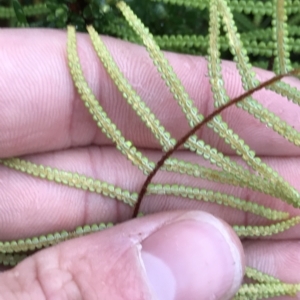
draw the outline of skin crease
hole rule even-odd
[[[112,144],[98,129],[76,93],[67,67],[66,50],[66,32],[51,30],[0,30],[0,62],[0,156],[5,157],[25,155],[29,160],[69,171],[78,172],[107,181],[130,191],[138,191],[144,179],[140,172],[115,150]],[[97,195],[36,179],[0,166],[0,240],[21,238],[64,229],[72,229],[79,224],[110,221],[119,222],[127,220],[131,214],[131,209],[121,203]],[[104,41],[120,68],[141,97],[150,107],[166,129],[178,140],[189,128],[184,116],[163,83],[144,48],[106,37]],[[109,116],[122,129],[124,136],[143,149],[143,153],[156,162],[160,156],[159,145],[120,95],[96,56],[88,36],[84,34],[78,34],[78,50],[86,79]],[[112,230],[64,243],[60,246],[42,251],[16,268],[14,272],[8,272],[1,275],[0,284],[20,292],[30,290],[29,282],[43,282],[42,276],[27,271],[42,267],[45,260],[56,265],[63,283],[76,296],[87,289],[80,284],[81,263],[72,263],[89,249],[96,249],[102,239],[109,239],[116,228]],[[293,186],[299,190],[299,149],[243,111],[231,106],[222,115],[231,127],[269,164]],[[244,245],[247,265],[252,266],[288,282],[295,283],[300,282],[299,225],[287,232],[270,239],[245,241]],[[207,64],[205,58],[165,53],[179,78],[203,115],[213,112],[213,102],[207,75]],[[253,215],[215,205],[165,196],[149,196],[144,200],[141,210],[147,214],[161,211],[198,209],[209,212],[231,224],[265,224],[265,220]],[[211,183],[194,178],[159,172],[153,182],[182,183],[218,190],[295,214],[299,211],[269,196],[243,189]],[[264,90],[253,95],[264,105],[300,131],[299,112],[297,106],[278,95]],[[222,62],[226,89],[231,99],[243,92],[239,76],[234,64],[230,62]],[[207,142],[227,154],[233,155],[233,151],[206,126],[197,134]],[[208,166],[208,162],[185,151],[179,151],[173,156]],[[145,226],[150,230],[154,230],[154,220],[162,222],[172,219],[175,215],[163,214],[159,216],[152,216]],[[272,73],[256,69],[260,81],[273,77]],[[300,89],[300,82],[292,77],[283,80]],[[42,285],[36,285],[35,296],[46,295]],[[92,252],[89,258],[91,281],[94,256]],[[133,273],[131,279],[141,284],[143,278]],[[129,232],[135,228],[134,223],[128,223],[126,228]],[[25,273],[29,281],[15,280]],[[135,252],[127,251],[128,260],[133,259]],[[92,292],[96,293],[96,285],[91,282]],[[149,291],[145,288],[142,293],[148,296]],[[110,241],[118,243],[122,238]],[[77,280],[72,281],[70,274]],[[113,279],[116,273],[111,273]],[[140,290],[134,296],[139,296]],[[283,297],[276,299],[291,299]]]

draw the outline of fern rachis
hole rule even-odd
[[[219,182],[226,181],[221,177],[228,176],[228,182],[231,186],[218,185],[198,180],[196,174],[200,169],[202,173],[202,179],[213,179],[216,169],[200,158],[196,158],[192,153],[187,155],[183,152],[177,154],[178,160],[170,159],[164,169],[155,179],[157,184],[150,185],[148,191],[150,195],[148,199],[152,202],[155,201],[161,205],[156,209],[176,208],[180,208],[182,204],[186,208],[196,207],[199,208],[212,209],[216,215],[220,214],[227,221],[232,224],[243,223],[244,216],[248,216],[244,212],[250,211],[278,220],[284,220],[276,224],[265,227],[251,227],[245,228],[239,227],[235,227],[238,233],[246,232],[246,235],[251,236],[272,234],[287,229],[290,223],[292,227],[299,222],[298,217],[285,220],[288,216],[283,214],[289,213],[294,216],[299,211],[290,207],[285,203],[285,205],[273,198],[279,198],[298,207],[299,205],[299,196],[298,191],[293,188],[298,184],[294,182],[297,178],[297,158],[292,159],[286,158],[273,158],[263,159],[264,163],[255,155],[259,154],[265,155],[269,153],[276,154],[299,154],[299,150],[294,146],[289,145],[287,141],[283,142],[283,138],[274,133],[268,128],[251,118],[247,117],[247,114],[235,108],[231,108],[222,113],[222,118],[230,124],[232,118],[243,116],[236,130],[242,135],[244,134],[243,138],[255,149],[256,154],[239,137],[219,118],[215,119],[213,123],[209,125],[210,129],[205,129],[201,132],[200,136],[191,138],[190,143],[188,146],[199,154],[203,154],[206,160],[210,160],[211,163],[223,168],[223,171],[217,171],[219,176],[213,180]],[[171,141],[171,135],[178,139],[188,130],[188,124],[195,125],[202,117],[197,110],[203,113],[203,108],[201,105],[194,107],[184,88],[186,76],[182,72],[190,73],[192,69],[195,73],[192,86],[197,86],[196,90],[188,91],[191,98],[195,100],[199,99],[197,93],[207,93],[208,88],[201,89],[198,85],[202,75],[202,79],[208,81],[207,74],[210,81],[217,106],[220,101],[228,101],[229,97],[224,94],[230,92],[228,88],[222,90],[221,88],[227,80],[229,76],[224,79],[217,77],[222,75],[218,73],[221,67],[218,52],[213,50],[212,45],[210,48],[210,57],[208,60],[208,70],[199,74],[199,67],[193,70],[194,64],[198,67],[200,65],[207,67],[206,62],[202,59],[190,57],[184,57],[180,58],[180,65],[176,71],[176,65],[174,66],[175,72],[170,67],[152,38],[144,29],[142,25],[130,11],[124,3],[120,2],[118,5],[129,22],[144,40],[148,49],[149,53],[162,77],[170,88],[174,98],[180,102],[186,115],[188,122],[185,120],[184,116],[172,101],[172,97],[165,86],[163,82],[155,81],[155,88],[150,97],[148,90],[150,88],[147,77],[143,77],[145,68],[147,72],[152,68],[153,76],[158,76],[151,65],[151,61],[147,56],[144,50],[128,44],[124,46],[122,54],[126,57],[126,50],[129,57],[131,56],[131,47],[135,48],[137,52],[141,54],[137,70],[141,73],[132,77],[140,79],[137,83],[133,83],[128,88],[135,88],[143,101],[148,101],[149,109],[142,103],[132,105],[141,105],[142,110],[137,113],[145,121],[147,118],[146,114],[152,109],[154,113],[149,122],[148,127],[152,128],[157,138],[162,132],[162,138],[166,137],[166,141]],[[114,88],[108,89],[109,92],[95,89],[95,79],[101,70],[101,78],[105,77],[107,82],[113,82],[108,79],[104,69],[99,62],[92,66],[85,62],[91,59],[97,59],[90,45],[86,47],[87,44],[86,37],[79,37],[78,47],[76,44],[75,37],[75,32],[73,31],[73,36],[69,38],[69,43],[73,48],[68,48],[70,68],[74,67],[72,74],[74,78],[75,85],[79,87],[79,91],[83,99],[104,133],[108,133],[109,137],[113,136],[113,141],[119,143],[118,147],[130,160],[147,174],[154,168],[154,164],[150,161],[157,161],[161,153],[152,153],[154,150],[139,152],[133,145],[137,146],[138,148],[143,147],[149,143],[155,149],[159,148],[159,143],[155,142],[149,131],[144,131],[146,128],[131,109],[122,102],[119,92]],[[84,190],[79,192],[71,189],[69,193],[81,193],[81,198],[86,195],[86,190],[121,200],[128,203],[133,206],[137,198],[137,194],[132,192],[137,192],[143,180],[137,168],[135,168],[128,163],[122,162],[131,178],[136,178],[135,182],[127,182],[122,178],[113,183],[117,186],[114,186],[110,180],[111,165],[106,165],[106,170],[100,172],[100,180],[97,180],[98,176],[97,171],[87,170],[86,163],[87,158],[91,158],[105,168],[105,160],[99,160],[98,156],[106,150],[100,150],[96,148],[88,148],[77,153],[76,162],[79,166],[75,166],[69,157],[74,154],[74,150],[67,150],[57,154],[51,158],[51,154],[33,157],[34,162],[41,163],[62,169],[72,171],[73,174],[52,169],[18,160],[8,159],[2,159],[1,162],[7,166],[41,178],[57,181],[57,182]],[[79,114],[86,123],[77,127],[70,141],[63,140],[64,134],[73,126],[75,122],[64,122],[65,114],[59,114],[55,117],[61,118],[62,124],[70,126],[66,128],[63,127],[56,131],[57,135],[51,138],[52,143],[50,149],[46,142],[42,137],[36,138],[36,133],[33,128],[29,132],[33,137],[38,143],[34,146],[32,142],[21,146],[21,150],[15,149],[15,153],[10,152],[10,155],[18,155],[33,152],[39,152],[46,149],[51,150],[63,148],[72,145],[82,145],[89,144],[93,137],[96,131],[96,125],[89,121],[87,113],[82,114],[81,111],[84,111],[83,103],[77,100],[73,104],[72,116],[80,111]],[[223,26],[227,27],[229,42],[231,49],[235,55],[235,59],[238,60],[238,69],[242,77],[245,89],[253,88],[257,83],[256,75],[252,73],[251,67],[248,63],[247,53],[244,49],[238,38],[235,28],[227,25],[233,22],[225,1],[211,1],[211,9],[219,8],[224,14]],[[282,120],[270,113],[266,110],[262,110],[259,102],[251,98],[238,105],[249,112],[285,137],[291,142],[298,146],[298,136],[297,125],[291,123],[291,115],[297,116],[296,111],[290,110],[290,105],[295,105],[285,103],[283,115],[288,111],[288,120]],[[251,274],[252,278],[259,282],[253,287],[243,286],[240,296],[247,295],[252,297],[255,289],[260,297],[264,296],[269,297],[278,293],[277,287],[282,293],[293,294],[299,287],[295,285],[286,285],[281,282],[275,282],[273,287],[266,288],[264,285],[270,279],[258,273],[255,275]],[[158,196],[154,197],[150,193],[159,194],[169,194],[177,197],[180,196],[207,201],[213,201],[227,205],[230,201],[234,208],[238,202],[244,213],[236,213],[230,209],[228,217],[221,214],[216,206],[200,205],[198,201],[184,201],[174,205],[174,199],[164,196],[164,200]],[[218,151],[198,138],[207,137],[207,132],[212,132],[211,127],[226,141],[221,144],[217,138]],[[246,169],[243,169],[244,165],[239,158],[231,162],[231,158],[224,155],[235,153],[224,144],[229,143],[234,150],[237,148],[235,143],[240,143],[242,147],[237,150],[238,154],[242,156],[249,165],[254,168],[257,172],[250,172]],[[239,198],[249,198],[249,190],[264,191],[266,195],[262,195],[257,192],[251,193],[251,202],[257,202],[266,206],[266,208],[257,207],[251,208],[250,206],[254,203],[248,204],[238,199],[233,199],[233,195],[238,194]],[[274,83],[273,89],[289,91],[289,97],[293,102],[297,102],[297,94],[287,85]],[[123,111],[121,120],[118,112],[105,103],[107,95],[111,98],[120,100],[116,106]],[[133,131],[122,130],[124,139],[113,122],[119,123],[122,129],[127,128],[126,119],[135,120],[135,117],[138,121],[132,126]],[[288,55],[284,54],[281,61],[276,61],[279,66],[280,73],[288,68],[290,64]],[[125,74],[129,72],[127,66],[128,62],[121,57],[113,55],[118,59],[117,64]],[[78,217],[73,216],[65,223],[69,224],[64,228],[71,231],[79,222]],[[242,130],[245,127],[249,129],[250,135],[252,126],[257,126],[260,131],[258,137],[247,137],[248,133]],[[220,20],[211,18],[212,22],[211,27],[212,37],[217,37],[217,33]],[[118,84],[119,90],[123,91],[124,87],[120,87],[120,76],[116,71],[116,65],[112,69],[113,81]],[[269,222],[254,216],[247,221],[251,224],[261,224],[268,225]],[[49,231],[61,230],[57,224],[53,224],[51,219],[47,225],[44,217],[42,221],[44,226],[49,227]],[[298,237],[294,228],[288,232],[277,236],[277,238],[287,238]],[[88,84],[92,84],[92,88],[103,101],[99,101],[102,107],[99,106],[98,101],[87,88]],[[39,186],[44,187],[45,182],[27,178],[27,180],[35,183],[35,189],[37,192]],[[79,137],[82,132],[82,128],[88,128],[92,129],[93,135]],[[174,122],[175,118],[177,123],[183,124],[179,130],[174,131],[168,122]],[[113,216],[109,216],[102,213],[102,217],[101,221],[120,221]],[[15,242],[5,244],[6,250],[2,249],[2,251],[14,252]],[[14,220],[13,226],[6,231],[7,239],[10,239],[17,223]],[[84,76],[76,72],[81,69],[77,55],[86,57],[81,61]],[[276,142],[280,139],[279,145],[276,144],[276,148],[269,149],[270,137]],[[164,114],[160,115],[162,108],[165,112],[167,106],[168,111],[173,110],[172,119]],[[45,204],[38,204],[44,209],[48,209],[50,193],[45,200]],[[99,214],[96,218],[95,210],[90,218],[92,222],[98,222]],[[88,197],[92,204],[98,201],[98,195]],[[172,66],[172,60],[176,61],[176,55],[170,54],[168,57]],[[31,228],[32,234],[40,234],[39,228]],[[20,195],[22,192],[22,186],[15,187],[11,182],[11,189],[19,189]],[[186,175],[193,175],[197,178],[190,176],[185,177],[180,175],[185,167],[186,171]],[[62,40],[60,40],[60,53],[65,53],[66,49],[62,46]],[[166,132],[154,118],[156,117],[170,133]],[[69,196],[69,200],[76,207],[78,202]],[[215,191],[203,191],[203,186],[215,189]],[[276,201],[276,208],[279,212],[271,211],[268,207],[274,208],[274,201]],[[98,139],[108,144],[108,140],[101,135]],[[142,210],[147,213],[154,212],[146,206]],[[103,63],[107,62],[108,66],[112,66],[112,61],[108,61],[107,55]],[[23,107],[18,107],[13,110],[19,110],[21,116],[24,111]],[[278,53],[284,53],[288,50],[278,47]],[[28,211],[33,218],[36,213],[28,207]],[[230,68],[227,69],[226,63],[222,63],[222,69],[225,65],[226,72],[232,72]],[[224,128],[223,133],[217,126],[218,121]],[[136,137],[139,133],[143,136],[144,140],[140,141]],[[74,172],[80,172],[94,178],[88,178],[84,175],[74,174]],[[260,137],[264,136],[264,133],[266,138],[261,138],[259,147],[255,147]],[[170,175],[165,170],[172,170],[178,173]],[[7,180],[8,171],[5,167],[3,171],[7,175],[2,177]],[[112,41],[107,39],[104,44],[113,47],[110,43]],[[14,236],[14,238],[23,237],[22,231],[18,231],[19,236]],[[130,210],[123,205],[122,207],[128,215]],[[121,160],[121,155],[114,152],[115,157]],[[69,89],[71,85],[69,77],[66,77]],[[64,193],[62,186],[58,187],[59,193]],[[47,243],[47,238],[43,237],[41,242]],[[14,260],[11,256],[8,262],[13,264]],[[112,121],[108,118],[112,115],[116,117]],[[257,99],[261,96],[254,94],[253,98]],[[298,84],[298,82],[290,79],[289,82]],[[174,185],[165,185],[171,182],[178,183]],[[149,98],[155,99],[157,103],[153,103]],[[285,173],[287,167],[289,171],[288,177]],[[31,194],[32,201],[35,201],[34,194]],[[49,239],[53,240],[54,235],[49,235]],[[181,78],[176,80],[176,72]],[[112,201],[104,205],[114,205]],[[277,95],[278,101],[282,101],[282,98]],[[186,163],[190,160],[197,164]],[[263,209],[270,210],[262,214]],[[212,38],[210,43],[217,43]],[[13,214],[18,214],[17,207]],[[134,66],[136,63],[137,55],[134,59]],[[288,121],[292,126],[287,125],[285,121]],[[190,172],[193,167],[196,173]],[[241,186],[239,188],[232,188],[232,186]],[[277,7],[282,11],[282,5]],[[100,228],[94,226],[95,231]],[[89,227],[86,227],[86,231],[89,232]],[[52,112],[57,111],[52,107]],[[66,38],[62,34],[61,39]],[[125,82],[123,86],[130,84]],[[128,100],[128,94],[124,97]],[[249,189],[241,189],[246,186]],[[228,189],[230,195],[226,195]],[[145,94],[145,87],[147,87],[147,91]],[[206,168],[199,169],[205,165]],[[284,31],[279,34],[286,34]],[[285,15],[280,15],[283,19]],[[275,30],[280,30],[280,26]],[[114,54],[114,50],[109,50]],[[60,58],[61,62],[66,62]],[[33,79],[35,74],[31,74]],[[47,111],[49,114],[49,109],[47,106]],[[256,182],[254,178],[259,178]],[[80,203],[80,207],[85,204]],[[54,217],[59,219],[59,215]],[[6,240],[6,235],[2,237]],[[179,85],[182,81],[183,86]],[[219,97],[217,91],[220,91]],[[219,152],[221,148],[223,153]],[[133,99],[136,97],[132,94]],[[125,136],[128,140],[126,143]],[[157,86],[161,87],[157,90]],[[74,96],[74,88],[72,92]],[[292,128],[296,125],[296,129]],[[284,169],[280,170],[280,166]],[[65,215],[64,211],[61,215]],[[61,236],[56,234],[58,238]],[[174,144],[174,141],[169,144]],[[57,83],[56,90],[59,83]],[[124,118],[124,111],[126,115]]]

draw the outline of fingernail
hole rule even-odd
[[[142,244],[142,258],[149,284],[151,290],[155,299],[163,300],[184,299],[230,299],[237,290],[241,282],[243,274],[243,269],[242,265],[243,257],[242,248],[238,239],[223,223],[214,217],[208,214],[200,212],[191,212],[184,215],[179,219],[175,220],[171,223],[166,225],[145,239]]]

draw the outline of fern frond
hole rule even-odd
[[[271,225],[267,226],[244,226],[234,225],[233,228],[236,233],[239,237],[262,237],[269,236],[284,232],[285,231],[299,224],[300,222],[300,216],[296,216],[287,220],[275,223]]]
[[[27,257],[29,255],[23,254],[10,254],[0,253],[0,265],[7,266],[14,266],[16,265]]]
[[[165,131],[164,127],[160,125],[159,121],[147,106],[142,102],[140,98],[134,90],[130,85],[121,72],[110,54],[101,39],[93,28],[89,25],[88,30],[95,49],[98,55],[109,74],[123,96],[132,107],[137,114],[145,123],[147,127],[151,130],[154,135],[159,141],[162,146],[164,151],[166,151],[171,148],[175,145],[176,141],[175,139],[171,137],[170,133]],[[277,194],[273,193],[275,195]]]
[[[272,24],[273,24],[273,36],[275,48],[275,73],[279,74],[281,73],[285,73],[291,70],[291,64],[289,56],[289,52],[288,43],[289,43],[287,26],[287,18],[285,6],[286,6],[286,1],[282,0],[274,0],[273,6],[274,8]]]
[[[105,33],[112,33],[124,39],[140,43],[141,38],[159,73],[185,114],[190,126],[194,127],[204,119],[158,46],[193,53],[208,53],[208,64],[210,81],[216,107],[224,106],[229,100],[221,73],[220,51],[230,49],[237,63],[244,89],[248,91],[260,84],[251,69],[248,54],[274,58],[276,73],[285,73],[293,65],[290,60],[292,52],[300,52],[299,26],[287,25],[287,16],[300,12],[300,1],[280,0],[257,1],[249,0],[151,0],[155,2],[167,3],[200,9],[210,8],[210,36],[201,35],[153,36],[126,4],[122,1],[116,5],[126,19],[118,16],[103,29]],[[261,161],[243,140],[225,123],[220,115],[211,115],[208,126],[221,136],[256,172],[250,172],[220,152],[193,135],[185,142],[184,147],[201,156],[223,170],[217,170],[174,158],[168,158],[160,170],[196,177],[215,182],[248,188],[280,199],[299,207],[300,193],[267,165]],[[300,223],[300,216],[290,218],[289,213],[272,209],[225,193],[177,184],[152,184],[147,185],[147,195],[170,195],[183,198],[212,202],[255,214],[274,221],[282,221],[266,226],[232,226],[240,237],[260,237],[269,236],[283,232]],[[107,115],[90,89],[83,75],[76,48],[76,37],[74,27],[68,27],[68,61],[73,81],[82,100],[103,133],[114,142],[123,155],[147,175],[158,167],[138,150],[131,142],[126,140],[122,133]],[[21,159],[0,159],[0,163],[6,166],[39,178],[76,188],[100,194],[122,201],[130,206],[134,206],[137,202],[138,195],[111,184],[82,175],[35,164]],[[154,135],[166,153],[180,145],[162,125],[125,78],[93,27],[88,27],[93,45],[105,68],[123,96]],[[37,249],[48,247],[66,240],[105,229],[107,224],[81,226],[72,231],[63,231],[26,239],[0,242],[0,264],[14,265]],[[299,284],[287,284],[272,276],[248,267],[245,272],[247,277],[259,283],[242,286],[234,299],[259,299],[282,295],[294,296],[300,289]],[[253,98],[249,97],[238,105],[294,144],[300,147],[300,133],[266,109]],[[285,82],[275,82],[269,89],[300,105],[299,91]],[[273,16],[273,28],[254,30],[239,35],[233,17],[233,11],[240,27],[246,30],[254,28],[256,22],[260,23],[265,16]],[[38,5],[31,7],[24,7],[23,17],[40,14],[47,12],[46,6]],[[15,13],[0,6],[0,18],[15,18]],[[220,14],[227,35],[220,36]],[[244,16],[239,13],[252,14],[255,20],[252,25],[249,21],[252,16]],[[248,22],[247,26],[242,27],[241,18]],[[274,35],[273,41],[269,41],[272,31]]]
[[[229,3],[230,10],[246,14],[262,15],[271,16],[273,11],[272,1],[264,1],[242,0],[230,0]],[[201,0],[203,1],[195,0],[150,0],[156,2],[166,3],[183,6],[187,7],[196,8],[203,10],[203,9],[208,7],[210,2],[209,0]],[[288,14],[295,14],[300,12],[300,5],[299,1],[288,1],[286,8]]]
[[[181,107],[187,118],[191,127],[192,127],[199,123],[203,120],[203,116],[199,114],[197,109],[190,98],[176,75],[158,47],[153,39],[153,37],[131,10],[122,0],[117,5],[120,9],[129,23],[142,39],[149,53],[151,58],[156,66],[166,84]],[[215,149],[205,144],[202,140],[198,140],[196,136],[191,136],[184,146],[192,151],[196,151],[197,155],[203,155],[204,159],[209,159],[211,163],[215,164],[224,170],[232,173],[244,183],[249,183],[250,172],[240,166],[229,158],[220,153]],[[227,136],[227,125],[221,124],[213,130],[223,132],[224,136]],[[290,194],[286,193],[280,196],[290,195]],[[292,201],[293,197],[289,200]]]
[[[245,276],[246,276],[250,279],[254,280],[260,283],[281,283],[281,281],[279,279],[272,276],[268,274],[261,272],[258,270],[254,268],[248,267],[246,267],[245,272]]]
[[[232,18],[232,15],[226,5],[223,1],[217,0],[217,5],[223,17],[223,22],[226,27],[231,47],[231,51],[235,56],[237,60],[237,65],[241,75],[244,88],[247,90],[253,88],[258,84],[258,80],[255,79],[255,74],[250,69],[249,58],[248,60],[247,54],[241,42]],[[271,113],[250,96],[243,101],[237,104],[238,107],[241,107],[250,113],[289,140],[296,144],[300,143],[300,140],[298,140],[299,132],[295,130],[284,122],[280,120],[280,118]],[[259,168],[257,169],[262,176],[266,177],[275,178],[279,181],[281,186],[291,195],[291,198],[295,197],[290,203],[297,207],[300,205],[299,200],[300,194],[285,181],[278,174],[265,164],[258,158],[253,153],[247,161],[247,163],[256,164]]]
[[[166,35],[162,36],[153,36],[159,47],[163,49],[170,49],[179,51],[185,53],[190,53],[192,49],[198,54],[204,55],[207,54],[208,48],[208,37],[201,35],[171,35],[169,36]],[[249,38],[246,33],[241,34],[241,38],[244,44],[244,47],[249,54],[255,55],[259,55],[267,57],[271,57],[273,53],[272,49],[274,46],[272,41],[258,41],[258,38]],[[219,48],[223,51],[229,50],[229,45],[225,36],[221,36],[219,42]],[[294,44],[290,46],[291,50],[297,49],[297,43],[295,46]],[[131,42],[136,42],[136,38],[131,38]]]
[[[273,188],[269,181],[249,172],[248,181],[246,184],[230,172],[224,171],[215,170],[210,168],[206,168],[200,165],[173,158],[168,158],[165,162],[161,169],[162,170],[170,171],[191,176],[200,178],[211,181],[238,186],[251,189],[254,191],[257,191],[276,197],[276,193],[275,193]]]
[[[215,107],[220,107],[229,101],[229,97],[224,87],[224,83],[221,72],[221,67],[220,54],[217,45],[219,44],[218,40],[219,34],[219,22],[218,7],[216,1],[211,1],[210,12],[210,26],[209,24],[210,40],[208,54],[208,67],[211,87],[215,101]],[[268,178],[272,182],[274,182],[274,194],[278,197],[283,196],[278,193],[276,184],[278,175],[273,170],[271,174],[270,173],[271,168],[264,163],[259,158],[255,157],[255,152],[235,133],[228,126],[222,119],[220,115],[213,119],[213,121],[209,124],[220,137],[225,139],[225,140],[237,154],[242,156],[242,157],[247,163],[251,167],[264,177]],[[228,128],[225,132],[219,129]]]
[[[184,53],[191,53],[201,55],[206,55],[208,50],[209,44],[208,36],[204,35],[183,35],[180,34],[176,35],[170,35],[154,36],[154,38],[159,47],[163,49],[175,50]],[[244,49],[246,49],[247,53],[257,56],[271,57],[274,53],[273,53],[276,46],[274,41],[270,40],[270,36],[272,36],[274,28],[266,28],[264,29],[259,29],[241,33],[241,39]],[[285,23],[286,32],[289,34],[289,40],[285,39],[286,56],[290,53],[300,53],[300,39],[292,36],[298,35],[299,31],[298,26],[289,26]],[[139,39],[134,35],[122,34],[122,27],[116,28],[111,33],[118,36],[135,43],[140,43]],[[226,36],[220,36],[219,41],[219,47],[221,51],[227,51],[229,48],[229,44]]]
[[[185,114],[190,116],[189,123],[192,128],[197,124],[202,121],[203,117],[197,113],[197,109],[194,105],[193,101],[189,97],[183,86],[177,76],[172,69],[172,68],[155,42],[152,35],[149,31],[137,17],[126,3],[120,0],[117,5],[130,25],[142,40],[148,51],[150,56],[166,84],[169,88],[174,97],[178,102],[182,109]]]
[[[247,284],[243,284],[240,288],[236,295],[234,296],[233,300],[239,300],[252,299],[250,300],[266,299],[285,295],[289,296],[294,297],[300,289],[300,286],[296,284],[289,284],[279,282],[281,283],[265,283]]]
[[[148,30],[143,25],[139,19],[134,14],[128,6],[124,2],[119,2],[117,5],[121,10],[128,22],[142,39],[150,55],[166,83],[168,85],[175,98],[181,106],[183,111],[187,116],[189,122],[192,127],[203,119],[203,116],[198,114],[197,109],[193,104],[192,100],[188,96],[176,75],[167,61],[163,56]],[[210,126],[224,138],[227,138],[231,141],[236,141],[233,147],[237,147],[239,151],[243,150],[245,160],[251,165],[251,163],[259,170],[268,168],[267,166],[261,163],[259,159],[254,157],[254,152],[249,150],[248,146],[243,147],[244,141],[239,141],[237,135],[231,130],[227,130],[227,124],[223,122],[219,123],[217,121],[221,119],[218,116]],[[279,196],[285,197],[288,193],[290,197],[289,201],[294,201],[294,190],[291,194],[291,187],[289,187],[289,193],[285,192]],[[273,177],[274,189],[278,188],[277,182],[277,178],[274,179],[273,175],[270,171],[267,177],[269,177],[271,182]],[[209,157],[211,162],[220,165],[220,160],[212,159]],[[198,154],[202,154],[200,148],[195,152]],[[225,170],[226,166],[222,165],[221,167]],[[297,201],[294,205],[299,205]],[[197,148],[193,145],[192,149]],[[190,147],[189,142],[187,146]],[[229,138],[231,134],[232,138]],[[191,138],[195,139],[197,138],[193,137]],[[203,144],[203,141],[199,142]]]
[[[255,73],[251,69],[251,64],[249,63],[249,59],[241,41],[235,25],[233,19],[232,15],[224,1],[218,0],[218,6],[222,14],[224,23],[230,43],[230,48],[232,53],[235,57],[240,74],[242,78],[243,87],[247,90],[252,88],[258,85],[259,81],[255,77]],[[266,109],[259,103],[251,97],[249,97],[236,105],[243,108],[246,111],[253,115],[262,122],[264,123],[292,143],[298,146],[300,145],[300,133],[277,116],[270,112]]]
[[[154,135],[159,141],[162,146],[164,151],[166,151],[171,148],[175,145],[176,141],[175,139],[171,137],[170,133],[165,131],[164,127],[160,125],[159,121],[146,105],[144,104],[125,78],[114,61],[101,39],[93,28],[94,27],[89,26],[88,31],[90,35],[95,49],[99,57],[116,85],[123,96],[127,101],[131,105],[138,115],[145,123],[147,127],[151,130]],[[273,190],[272,195],[279,196]],[[229,180],[232,176],[228,177],[228,182],[231,182]],[[221,126],[225,127],[225,124],[221,124]]]
[[[299,90],[296,88],[291,86],[287,83],[282,81],[279,81],[266,88],[273,91],[280,95],[281,95],[296,104],[300,106],[300,97]]]
[[[124,40],[132,42],[136,44],[140,44],[140,40],[136,35],[132,29],[128,24],[123,18],[118,18],[116,17],[115,19],[103,28],[103,32],[120,38]]]
[[[114,225],[111,223],[101,223],[99,224],[95,224],[89,225],[79,226],[73,231],[64,231],[52,233],[46,235],[42,235],[38,237],[36,237],[11,241],[0,241],[0,257],[2,252],[6,254],[11,253],[15,253],[31,251],[55,245],[61,242],[78,237],[89,234],[95,232],[102,231]]]
[[[68,25],[68,56],[70,71],[75,85],[81,97],[89,111],[92,115],[94,120],[103,133],[115,143],[117,148],[136,166],[146,174],[147,174],[152,170],[155,165],[155,163],[151,161],[140,152],[134,146],[131,141],[127,141],[122,135],[121,131],[117,127],[109,118],[97,100],[86,82],[81,69],[76,49],[76,41],[75,28]]]
[[[35,177],[37,177],[72,187],[83,190],[87,190],[91,192],[101,194],[110,198],[119,200],[128,205],[133,206],[137,199],[137,193],[131,193],[127,190],[122,189],[113,185],[109,183],[91,178],[86,176],[82,174],[74,173],[61,170],[54,168],[54,169],[48,166],[38,165],[22,159],[16,158],[10,158],[6,159],[0,159],[0,163],[7,167],[8,167]]]
[[[155,137],[160,143],[164,151],[166,151],[173,147],[176,143],[176,139],[171,138],[171,134],[167,132],[160,122],[155,116],[148,106],[143,102],[125,78],[116,64],[99,35],[92,26],[88,26],[88,31],[90,35],[94,48],[97,54],[111,78],[114,82],[122,95],[137,114],[151,131]]]
[[[136,192],[130,192],[112,184],[80,174],[64,171],[54,168],[54,169],[48,166],[38,165],[22,159],[16,158],[10,158],[8,159],[0,159],[0,163],[5,166],[27,174],[32,176],[37,177],[82,190],[87,190],[93,193],[101,194],[104,196],[121,201],[130,206],[134,206],[138,196]],[[279,220],[289,218],[289,213],[275,210],[228,195],[222,194],[181,185],[178,193],[178,186],[158,185],[152,184],[147,190],[148,194],[163,194],[200,200],[214,202],[242,210],[248,212],[259,215],[272,220]],[[177,161],[177,163],[185,167],[185,162]],[[211,174],[208,169],[208,174]]]
[[[233,11],[242,12],[246,14],[254,14],[271,15],[272,13],[272,2],[270,1],[255,1],[235,0],[231,0],[230,3],[230,9]],[[168,3],[172,4],[201,9],[207,8],[209,5],[210,0],[201,0],[203,1],[195,0],[150,0],[156,2]],[[297,7],[289,7],[290,10],[296,11],[300,10],[300,7],[295,6]]]
[[[300,146],[300,133],[277,116],[270,112],[266,109],[259,103],[251,97],[248,98],[238,104],[237,106],[242,108],[246,111],[253,115],[262,122],[264,123],[289,141],[297,146]],[[236,33],[230,32],[233,30],[229,29],[230,34],[233,38],[232,44],[235,49],[231,51],[237,56],[238,63],[237,64],[241,75],[243,79],[243,85],[246,90],[252,88],[258,84],[257,80],[254,78],[254,74],[250,70],[250,65],[245,55],[246,51],[242,47],[235,37]]]
[[[45,14],[49,11],[45,3],[37,3],[37,4],[31,5],[25,5],[23,6],[23,10],[24,14],[28,17],[33,16]],[[16,17],[14,9],[11,7],[6,7],[0,6],[0,19],[9,19],[14,18]]]
[[[154,183],[148,185],[147,191],[147,195],[151,194],[164,195],[170,195],[185,198],[215,203],[237,209],[246,212],[250,212],[256,215],[272,220],[280,220],[288,218],[289,214],[286,212],[281,211],[277,211],[256,203],[250,202],[224,193],[216,192],[209,190],[201,189],[189,186],[180,185],[174,184],[152,184]]]
[[[168,4],[172,4],[181,6],[192,7],[197,8],[202,10],[203,9],[207,7],[209,3],[209,0],[197,1],[199,0],[150,0],[154,2],[159,2]]]
[[[88,28],[90,34],[91,34],[94,46],[99,56],[106,67],[109,73],[116,84],[120,90],[124,97],[133,107],[137,112],[140,117],[146,122],[147,127],[151,127],[151,130],[160,141],[163,146],[164,146],[164,150],[168,150],[170,147],[174,146],[175,139],[170,140],[170,133],[166,132],[159,122],[155,117],[140,99],[135,93],[132,89],[129,84],[120,72],[117,66],[116,66],[109,53],[106,49],[103,43],[99,40],[98,35],[91,27]],[[274,192],[271,194],[278,196]],[[148,118],[151,117],[151,120]],[[147,118],[148,120],[144,119]]]

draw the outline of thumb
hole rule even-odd
[[[142,256],[150,288],[157,299],[231,299],[240,286],[243,275],[243,269],[244,255],[240,241],[229,226],[211,215],[203,212],[188,212],[173,219],[147,238],[142,243]]]
[[[241,244],[229,226],[211,215],[201,212],[181,212],[162,213],[132,220],[95,234],[65,242],[57,246],[42,251],[28,258],[11,270],[0,274],[0,299],[128,299],[132,300],[149,299],[230,299],[236,292],[242,280],[244,258]]]

